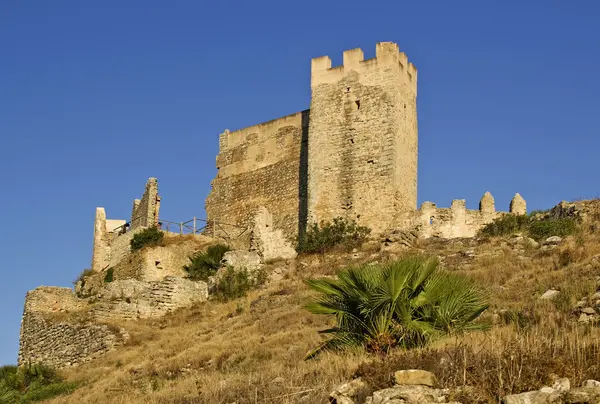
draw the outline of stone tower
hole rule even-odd
[[[311,100],[308,145],[308,222],[328,220],[341,216],[356,220],[360,224],[367,224],[375,233],[393,227],[402,213],[415,210],[417,206],[417,170],[418,138],[416,105],[417,85],[417,72],[415,67],[399,49],[395,43],[381,42],[376,45],[376,58],[365,60],[361,48],[343,52],[343,66],[331,68],[331,59],[327,56],[311,59]]]

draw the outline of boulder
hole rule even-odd
[[[533,391],[517,394],[506,396],[502,401],[503,404],[552,404],[557,403],[557,404],[562,402],[560,394],[552,389],[548,388],[549,391]]]
[[[436,381],[433,373],[427,371],[421,370],[399,370],[394,373],[394,378],[395,384],[400,385],[422,385],[432,387],[434,386]]]
[[[553,289],[549,289],[551,290],[547,290],[544,294],[543,293],[540,297],[541,300],[552,300],[556,298],[560,293],[560,291]]]
[[[401,386],[396,386],[374,392],[372,396],[367,398],[365,404],[394,404],[407,403],[416,404],[439,403],[445,403],[447,391],[445,390],[435,389],[422,385],[403,385]]]
[[[600,382],[592,379],[590,379],[583,382],[582,387],[596,387],[600,388]]]
[[[556,392],[560,393],[564,393],[570,390],[570,382],[568,378],[561,378],[557,380],[556,380],[552,386],[552,389]]]
[[[548,237],[544,242],[545,245],[557,245],[561,243],[562,242],[562,238],[558,236],[550,236],[552,237]]]
[[[600,403],[600,387],[580,387],[578,388],[574,388],[565,394],[564,399],[564,403],[579,404],[585,404]]]
[[[334,391],[330,393],[329,399],[330,403],[335,404],[353,404],[354,400],[353,399],[358,397],[362,392],[368,388],[367,384],[360,378],[358,378],[346,383],[341,385],[337,387]]]

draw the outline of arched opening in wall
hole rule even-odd
[[[356,100],[355,102],[356,106],[356,109],[359,110],[360,108],[360,100]]]
[[[432,215],[429,219],[429,225],[432,225],[434,220],[434,218]]]

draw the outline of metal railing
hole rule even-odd
[[[247,226],[234,225],[214,220],[208,220],[195,217],[186,221],[178,222],[163,220],[158,220],[158,228],[164,231],[181,235],[190,234],[204,234],[208,236],[223,238],[229,240],[239,238],[245,234],[248,230]],[[124,234],[131,231],[131,223],[138,219],[139,217],[114,229],[112,233]]]

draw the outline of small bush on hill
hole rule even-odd
[[[339,217],[333,219],[333,222],[321,222],[320,225],[314,223],[309,227],[304,235],[298,239],[297,252],[302,253],[323,253],[337,246],[341,246],[347,249],[351,249],[360,245],[366,240],[371,231],[368,227],[362,226],[358,226],[354,221],[344,218]]]
[[[85,284],[85,278],[90,276],[94,274],[94,271],[91,269],[84,269],[73,283],[75,285],[77,285],[81,280],[82,284],[82,288]]]
[[[480,231],[480,235],[491,237],[509,235],[519,232],[525,231],[530,221],[530,217],[525,215],[516,215],[508,214],[495,219],[494,221],[484,226]]]
[[[111,267],[112,268],[108,268],[105,275],[104,280],[105,283],[109,283],[113,281],[114,279],[114,269]]]
[[[324,349],[337,349],[349,347],[364,347],[370,352],[385,354],[395,347],[410,348],[424,346],[437,336],[475,329],[485,328],[486,324],[473,322],[488,306],[488,295],[468,278],[436,269],[438,262],[418,257],[400,260],[386,265],[365,265],[344,270],[337,275],[337,279],[311,279],[306,281],[309,287],[320,294],[305,307],[312,313],[336,316],[336,324],[333,328],[321,331],[333,336],[306,356],[312,358]]]
[[[228,267],[225,272],[217,281],[214,294],[217,299],[222,301],[226,301],[246,296],[249,291],[260,286],[266,282],[266,275],[264,271],[260,270],[251,272],[246,269],[235,269],[231,267]]]
[[[529,237],[539,241],[547,238],[551,236],[558,236],[563,237],[575,233],[577,229],[577,222],[571,218],[553,218],[547,217],[539,219],[534,218],[534,212],[529,215],[504,215],[496,219],[492,222],[486,225],[479,231],[479,235],[486,237],[505,236],[514,234],[520,232],[526,233]]]
[[[70,394],[78,386],[74,383],[66,383],[53,369],[43,365],[28,365],[23,367],[9,366],[0,367],[0,403],[26,403],[40,401],[64,394]]]
[[[571,218],[559,218],[557,219],[549,219],[532,221],[529,226],[528,232],[531,237],[536,240],[542,240],[552,236],[564,237],[575,233],[577,229],[577,224],[575,220]]]
[[[163,238],[164,234],[161,230],[154,226],[153,226],[135,234],[130,242],[131,250],[136,251],[149,246],[155,246],[160,244]]]
[[[197,253],[188,259],[192,262],[182,268],[186,271],[189,279],[206,281],[209,277],[214,275],[220,267],[223,256],[226,252],[230,250],[230,246],[218,244],[209,247],[206,251]]]

